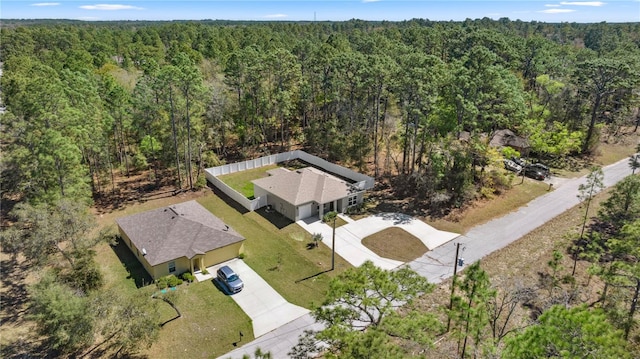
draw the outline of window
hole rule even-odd
[[[353,206],[357,204],[357,196],[350,196],[348,199],[348,207]]]
[[[175,261],[172,261],[168,263],[169,274],[170,273],[172,273],[176,271]]]

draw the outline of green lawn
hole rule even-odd
[[[254,199],[254,189],[251,181],[257,179],[262,178],[267,176],[266,171],[280,167],[276,164],[270,165],[253,169],[247,170],[225,175],[218,176],[219,179],[229,186],[250,199]]]
[[[245,343],[254,339],[250,318],[246,315],[230,296],[224,294],[210,281],[200,283],[184,284],[178,287],[175,293],[176,299],[175,303],[182,314],[182,317],[167,323],[162,327],[159,340],[147,351],[150,358],[213,357],[218,357],[234,349],[234,343],[238,344],[240,330],[244,335],[242,339]],[[165,321],[175,317],[175,311],[167,304],[160,301],[161,312]]]
[[[329,280],[352,266],[337,255],[335,271],[326,272],[331,266],[331,251],[325,246],[307,250],[307,244],[311,242],[311,235],[297,225],[286,220],[271,222],[257,212],[242,214],[218,196],[205,192],[198,201],[245,237],[246,256],[245,261],[250,266],[291,303],[308,308],[321,304],[328,286]],[[143,353],[153,358],[196,357],[217,357],[233,349],[233,343],[238,340],[240,330],[244,334],[243,343],[253,339],[251,321],[230,297],[220,292],[211,281],[201,283],[183,284],[175,293],[177,297],[176,303],[183,316],[166,324],[160,331],[160,338],[152,347]],[[97,256],[105,277],[105,286],[110,290],[130,292],[142,291],[149,295],[149,301],[156,301],[150,297],[157,290],[154,285],[146,285],[150,279],[139,263],[126,246],[102,244],[96,248]],[[98,220],[103,227],[111,224],[115,218],[187,200],[176,196],[142,204],[129,206],[124,209],[102,215]],[[159,302],[163,322],[175,317],[173,310],[163,302]]]
[[[250,319],[235,302],[232,298],[222,293],[211,281],[187,284],[176,287],[175,295],[175,303],[183,316],[167,323],[161,328],[157,342],[144,352],[151,358],[171,358],[182,357],[186,355],[198,357],[217,357],[234,349],[232,343],[239,339],[239,331],[243,332],[245,341],[253,340],[253,332]],[[158,300],[162,323],[175,317],[175,311],[167,304],[157,299],[152,299],[151,295],[159,290],[153,285],[149,285],[150,278],[138,261],[124,244],[113,246],[104,244],[97,247],[98,258],[105,276],[105,285],[108,289],[123,292],[132,292],[141,291],[147,294],[150,302]],[[140,287],[142,282],[148,285]]]
[[[395,227],[391,227],[371,235],[363,239],[362,244],[377,254],[382,257],[405,262],[411,261],[419,257],[429,250],[422,242],[422,241],[411,234],[400,228]]]
[[[328,287],[329,280],[352,266],[336,254],[336,263],[334,271],[322,273],[331,268],[331,250],[323,245],[314,249],[308,249],[307,244],[311,242],[311,235],[295,223],[291,223],[280,229],[257,212],[239,213],[223,200],[217,196],[207,196],[198,200],[202,205],[224,221],[246,238],[245,245],[245,262],[261,276],[277,291],[291,303],[307,308],[320,304]]]

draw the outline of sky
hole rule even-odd
[[[0,0],[0,19],[69,19],[93,21],[116,20],[202,20],[206,19],[223,20],[284,21],[342,21],[351,19],[401,21],[417,18],[441,21],[489,18],[493,19],[506,18],[525,21],[590,23],[597,22],[640,22],[640,0],[574,1],[528,0],[504,0],[500,1],[466,0],[333,0],[326,1],[308,0],[206,0],[186,1],[164,0],[131,1],[117,0],[41,0]]]

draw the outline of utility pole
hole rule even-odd
[[[449,306],[449,310],[452,310],[453,302],[453,298],[455,290],[456,277],[457,273],[458,261],[459,251],[461,243],[456,243],[456,251],[454,265],[454,271],[452,279],[451,288],[450,301]],[[451,319],[449,315],[447,326],[447,332],[449,332],[450,328]]]
[[[331,270],[333,271],[335,267],[335,230],[337,214],[333,217],[333,224],[332,243],[332,259]]]

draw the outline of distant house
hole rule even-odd
[[[244,238],[234,230],[194,200],[117,219],[120,234],[123,240],[154,280],[169,274],[180,274],[187,271],[196,272],[218,263],[237,257],[243,250]]]
[[[347,208],[362,203],[364,190],[359,189],[343,180],[312,167],[308,167],[293,171],[282,168],[278,168],[267,172],[270,176],[252,181],[254,185],[254,193],[255,197],[267,196],[267,205],[288,218],[294,221],[314,216],[322,218],[325,213],[332,211],[343,212]]]
[[[514,132],[508,129],[503,129],[495,132],[489,144],[490,146],[500,148],[507,146],[512,148],[520,152],[523,156],[527,155],[530,149],[530,145],[527,139],[516,135]]]

